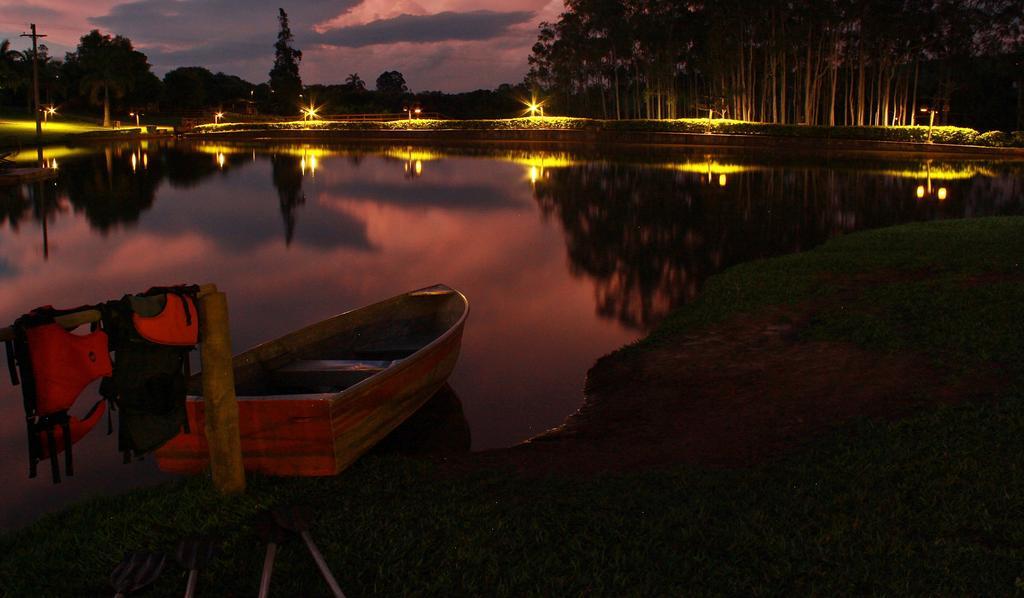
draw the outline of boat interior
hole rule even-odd
[[[447,287],[438,286],[400,296],[332,318],[256,347],[235,357],[235,381],[237,396],[273,396],[322,393],[338,393],[398,364],[443,335],[458,323],[468,307],[463,296]],[[194,376],[191,391],[198,395],[198,379]]]

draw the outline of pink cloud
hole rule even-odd
[[[396,0],[367,0],[327,6],[304,3],[288,8],[297,45],[305,52],[301,75],[306,83],[340,83],[348,73],[358,72],[370,82],[384,70],[400,70],[413,90],[465,91],[521,81],[526,71],[529,51],[536,38],[537,23],[555,18],[564,8],[561,0]],[[20,48],[18,36],[26,28],[33,9],[58,16],[36,20],[54,55],[73,50],[81,36],[92,29],[127,35],[139,49],[147,53],[158,75],[178,66],[195,65],[237,74],[255,82],[265,81],[272,59],[272,44],[276,29],[276,12],[271,5],[261,1],[233,21],[230,28],[220,25],[233,4],[222,1],[181,0],[173,3],[151,0],[124,1],[104,0],[84,2],[69,0],[49,0],[45,3],[23,3],[0,16],[0,39],[9,38]],[[489,39],[385,43],[349,48],[320,45],[317,37],[352,27],[379,27],[404,15],[430,19],[446,14],[463,15],[482,11],[498,14],[529,13],[534,16],[512,24]],[[211,27],[220,33],[215,37],[208,35]],[[454,33],[456,38],[473,32]]]

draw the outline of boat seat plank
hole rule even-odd
[[[375,372],[382,371],[394,363],[390,360],[300,360],[288,364],[276,370],[276,372],[285,373],[326,372]]]

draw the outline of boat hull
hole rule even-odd
[[[243,462],[247,471],[280,476],[328,476],[341,472],[414,413],[444,386],[458,359],[465,320],[464,316],[438,339],[385,371],[339,393],[296,394],[283,397],[238,397],[239,421]],[[164,471],[189,474],[200,473],[208,467],[208,449],[204,427],[205,417],[203,400],[190,396],[186,404],[191,432],[178,435],[156,452],[159,467]]]

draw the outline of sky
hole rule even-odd
[[[33,21],[55,57],[75,48],[80,37],[92,29],[127,36],[147,57],[159,76],[178,66],[199,66],[240,76],[255,83],[265,81],[273,61],[273,46],[278,31],[277,8],[287,11],[296,47],[302,51],[301,74],[304,83],[342,83],[350,73],[358,73],[370,86],[384,70],[399,70],[413,91],[439,90],[453,92],[495,88],[501,83],[520,83],[528,68],[527,59],[541,21],[554,21],[563,9],[563,0],[338,0],[298,2],[287,0],[0,0],[0,39],[8,38],[18,50],[28,45],[28,38],[18,38]]]

